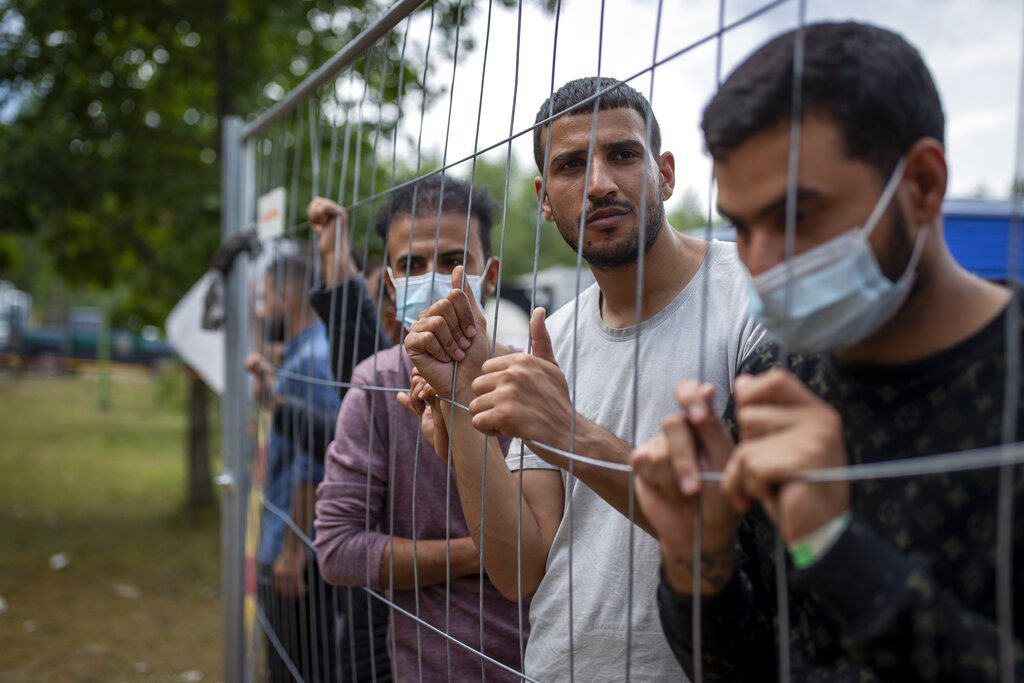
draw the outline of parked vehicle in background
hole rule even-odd
[[[0,281],[0,353],[17,344],[20,332],[28,326],[29,313],[32,305],[32,299],[30,295],[16,288],[8,281]]]
[[[50,371],[73,370],[81,363],[95,362],[101,359],[102,344],[109,343],[109,358],[112,362],[140,364],[156,367],[163,359],[175,356],[174,352],[155,326],[146,326],[138,333],[125,329],[113,329],[109,331],[109,339],[105,341],[104,318],[101,309],[94,307],[71,307],[63,324],[31,325],[32,300],[29,295],[16,289],[8,282],[0,282],[0,364],[8,367],[45,369]]]

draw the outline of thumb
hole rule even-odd
[[[465,270],[463,266],[459,265],[454,268],[451,275],[451,287],[454,289],[464,289],[464,284]]]
[[[481,306],[475,295],[467,277],[464,266],[459,265],[453,271],[451,277],[451,286],[453,290],[461,290],[469,301],[470,307],[470,311],[474,319],[482,316]],[[472,324],[475,320],[466,320],[466,324]]]
[[[334,224],[331,228],[336,228],[338,234],[336,236],[338,239],[347,238],[348,228],[348,214],[345,208],[338,206],[337,209],[337,213],[333,216]]]
[[[451,285],[452,289],[457,289],[465,291],[467,294],[471,294],[471,287],[464,266],[460,265],[453,270],[451,277]]]
[[[557,365],[557,362],[554,355],[552,343],[545,324],[546,312],[545,308],[535,308],[531,316],[530,323],[531,352],[533,356]]]

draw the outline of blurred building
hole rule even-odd
[[[1007,278],[1010,266],[1009,255],[1011,234],[1016,233],[1018,249],[1016,268],[1019,278],[1024,267],[1024,254],[1020,250],[1024,237],[1024,224],[1021,213],[1024,208],[1024,200],[1018,204],[1012,200],[974,199],[947,199],[943,208],[944,231],[946,240],[956,260],[968,270],[984,278],[1000,280]],[[731,225],[720,222],[712,226],[713,236],[717,239],[731,241],[735,240],[735,232]],[[689,234],[700,236],[704,235],[704,230],[696,230]],[[1015,211],[1018,223],[1014,223]]]
[[[991,279],[1007,279],[1010,266],[1010,235],[1016,236],[1017,248],[1015,268],[1018,278],[1022,266],[1020,250],[1024,229],[1020,214],[1021,206],[1014,207],[1015,202],[1011,200],[968,199],[964,200],[947,200],[944,207],[945,236],[953,255],[964,267],[980,276]],[[1015,210],[1017,214],[1015,223],[1014,218]]]

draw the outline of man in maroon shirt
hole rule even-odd
[[[489,681],[516,681],[527,628],[515,602],[506,601],[480,572],[479,555],[466,524],[448,468],[421,433],[419,417],[399,404],[396,389],[409,387],[412,365],[401,344],[373,355],[356,367],[338,418],[335,438],[327,452],[325,481],[319,486],[316,513],[316,549],[322,573],[328,583],[366,587],[390,598],[399,609],[394,609],[388,635],[393,674],[397,681],[475,680],[485,673]],[[387,245],[387,291],[396,305],[396,317],[407,325],[425,308],[448,293],[452,270],[464,264],[469,284],[481,298],[493,292],[498,280],[498,261],[490,257],[490,232],[495,206],[488,194],[456,179],[434,176],[393,194],[377,219],[377,228]],[[452,642],[416,620],[414,616],[450,636]],[[462,642],[487,655],[483,657],[452,641]]]

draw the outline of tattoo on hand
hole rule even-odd
[[[735,552],[733,548],[729,547],[701,554],[701,580],[711,586],[713,590],[718,591],[725,587],[732,576],[735,563]],[[681,567],[692,577],[693,573],[693,559],[675,558],[675,564]]]

